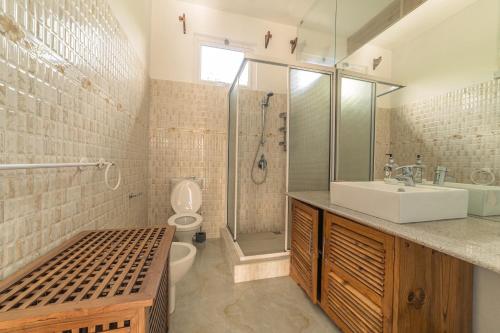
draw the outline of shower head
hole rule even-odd
[[[268,106],[269,105],[269,101],[270,97],[271,97],[275,94],[271,91],[269,91],[264,97],[262,101],[262,105],[264,106]]]

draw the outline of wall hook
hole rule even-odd
[[[265,36],[265,48],[267,49],[269,42],[272,37],[272,35],[270,31],[267,31],[266,35]]]
[[[181,17],[180,15],[179,17],[179,21],[181,21],[183,25],[183,33],[186,34],[186,16],[184,12]]]
[[[296,48],[298,39],[297,36],[295,39],[291,40],[290,39],[291,50],[291,54],[293,54]]]
[[[379,66],[383,59],[382,56],[377,57],[379,58],[374,58],[373,61],[373,67],[372,65],[373,70],[377,70],[375,69]]]

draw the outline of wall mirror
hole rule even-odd
[[[298,28],[297,60],[304,62],[330,66],[334,65],[360,48],[373,38],[411,12],[427,0],[316,0],[299,23]]]
[[[428,0],[405,17],[340,62],[338,67],[355,73],[377,77],[388,82],[400,82],[406,87],[393,92],[390,85],[377,85],[376,99],[373,174],[373,179],[384,179],[383,167],[387,160],[386,154],[393,154],[397,165],[414,165],[419,154],[425,167],[423,177],[430,184],[437,174],[445,174],[443,186],[459,187],[469,190],[469,214],[500,221],[500,123],[500,58],[499,23],[500,3],[496,0]]]

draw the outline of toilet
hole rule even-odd
[[[201,180],[192,177],[190,178],[175,178],[171,180],[171,185],[170,202],[175,214],[168,219],[168,224],[176,227],[175,237],[177,241],[182,242],[191,243],[196,232],[200,230],[202,220],[202,216],[197,213],[201,206],[202,202]]]
[[[184,277],[191,267],[194,261],[196,254],[196,248],[192,244],[184,242],[173,242],[171,246],[169,258],[170,269],[169,282],[169,314],[173,313],[175,309],[175,299],[176,283]]]

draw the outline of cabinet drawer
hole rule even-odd
[[[334,273],[330,272],[327,277],[330,291],[327,296],[328,307],[332,309],[338,319],[353,332],[383,332],[383,314],[381,308],[361,293],[346,280],[342,279]]]
[[[345,332],[390,332],[392,317],[392,291],[394,252],[394,237],[356,223],[332,214],[326,214],[324,229],[324,253],[322,283],[322,297],[321,306]]]

